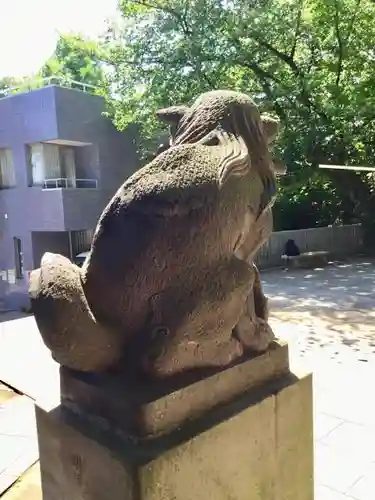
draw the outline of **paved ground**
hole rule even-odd
[[[375,263],[371,261],[358,261],[312,271],[266,272],[262,275],[272,312],[272,324],[278,336],[289,340],[292,366],[300,364],[314,371],[315,422],[315,448],[316,464],[315,469],[316,491],[315,500],[375,500],[375,401],[372,383],[375,378],[375,312],[373,308],[375,301]],[[41,496],[38,487],[38,468],[34,467],[24,480],[19,482],[4,495],[4,500],[40,500]],[[15,335],[36,327],[31,317],[0,323],[0,341],[8,332]],[[23,338],[23,349],[28,350],[27,338]],[[6,360],[2,359],[0,347],[0,367]],[[0,444],[0,463],[3,450]],[[4,431],[0,422],[0,434]]]
[[[14,397],[8,399],[0,405],[0,494],[9,487],[33,464],[38,460],[38,449],[35,418],[34,417],[34,406],[32,400],[24,396],[16,395],[14,392]]]
[[[350,358],[364,362],[373,360],[375,351],[375,263],[371,261],[350,262],[311,271],[278,272],[264,272],[263,277],[265,291],[270,299],[270,308],[279,332],[291,340],[295,354],[306,360],[315,353],[327,355],[341,363]]]
[[[263,274],[265,292],[269,296],[272,313],[272,324],[277,334],[289,341],[292,364],[301,364],[314,372],[315,425],[315,481],[316,487],[315,500],[375,500],[375,398],[372,384],[375,379],[375,264],[370,261],[356,261],[313,271],[267,272]]]

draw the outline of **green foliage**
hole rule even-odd
[[[45,78],[51,78],[51,83],[58,83],[73,87],[79,84],[90,85],[96,88],[91,90],[98,93],[102,93],[105,77],[105,69],[109,67],[108,60],[105,47],[102,41],[85,39],[78,35],[61,35],[57,43],[53,56],[45,62],[38,75],[22,78],[5,77],[0,80],[0,97],[7,95],[10,89],[14,89],[13,92],[17,92],[40,87],[45,85]]]
[[[38,81],[30,77],[17,78],[9,76],[4,76],[6,77],[0,78],[0,98],[5,97],[10,94],[16,93],[24,90],[29,89],[37,88],[39,85]]]
[[[271,111],[282,120],[283,130],[275,152],[287,165],[289,173],[281,183],[276,219],[279,227],[315,225],[364,219],[375,208],[372,186],[367,177],[345,172],[317,171],[318,163],[373,165],[375,80],[374,72],[375,4],[369,0],[189,0],[121,0],[122,23],[108,31],[107,43],[110,64],[116,69],[110,76],[106,92],[112,117],[120,129],[135,121],[142,125],[144,138],[152,137],[161,128],[154,115],[157,108],[189,101],[200,92],[215,88],[229,88],[251,93],[263,110]]]
[[[16,79],[12,77],[6,76],[7,77],[0,78],[0,98],[6,96],[9,91],[13,88],[18,85],[18,83]]]
[[[155,118],[156,109],[170,105],[189,102],[200,93],[211,89],[226,88],[236,89],[251,94],[262,110],[279,116],[283,128],[274,152],[275,156],[287,166],[288,174],[280,180],[279,197],[275,207],[275,223],[277,230],[361,221],[375,237],[375,191],[374,176],[350,172],[318,170],[319,163],[332,164],[375,165],[375,75],[374,71],[375,3],[370,0],[201,0],[120,0],[121,21],[109,29],[105,41],[88,41],[77,35],[62,35],[51,58],[44,65],[40,73],[41,77],[57,77],[70,86],[74,80],[98,87],[98,92],[106,95],[110,115],[117,127],[122,129],[134,122],[140,126],[144,149],[155,150],[157,140],[164,127]],[[9,88],[39,86],[28,79],[3,78],[0,82],[0,98]]]
[[[57,43],[55,51],[52,57],[45,63],[40,72],[42,78],[55,77],[69,85],[73,82],[77,82],[95,86],[100,88],[103,84],[106,55],[103,44],[98,41],[87,40],[77,35],[61,35]]]

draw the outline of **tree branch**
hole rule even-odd
[[[275,47],[270,44],[266,41],[262,39],[256,34],[250,34],[250,38],[257,42],[261,47],[265,48],[276,56],[281,60],[285,62],[296,75],[301,75],[301,71],[296,64],[291,56],[279,50]]]
[[[362,122],[358,124],[356,128],[358,129],[362,129],[366,128],[370,125],[373,125],[375,120],[375,115],[370,115],[366,117],[364,117]]]
[[[233,61],[237,64],[243,67],[245,67],[251,70],[259,77],[269,79],[277,83],[282,86],[286,89],[282,82],[278,79],[277,79],[275,75],[268,72],[262,68],[257,63],[253,62],[246,61],[240,58]],[[233,37],[233,43],[237,48],[240,53],[242,48],[240,40],[237,37]],[[290,88],[286,90],[290,92]]]
[[[189,0],[185,0],[185,3],[184,10],[183,14],[182,14],[185,21],[186,22],[189,9],[190,5],[190,4]]]
[[[322,119],[327,123],[331,122],[330,121],[327,115],[321,110],[319,110],[315,103],[311,99],[308,93],[306,86],[306,76],[303,71],[299,68],[293,59],[287,54],[278,50],[278,49],[270,44],[266,41],[261,39],[258,35],[250,35],[260,46],[265,48],[281,60],[286,63],[298,79],[300,87],[300,102],[308,108],[310,112],[314,112]]]
[[[247,68],[254,72],[258,78],[266,79],[269,80],[273,81],[279,85],[287,91],[290,92],[290,89],[286,87],[285,86],[281,81],[272,74],[268,72],[259,66],[257,63],[244,61],[242,60],[235,60],[234,62],[240,66]]]
[[[204,79],[209,86],[211,90],[216,88],[214,84],[211,80],[208,76],[206,76],[208,75],[200,70],[199,71],[200,76]]]
[[[340,80],[343,67],[344,45],[342,37],[341,37],[339,21],[339,7],[338,0],[334,0],[335,13],[334,14],[334,20],[336,36],[338,47],[338,60],[337,64],[336,83],[337,88],[340,84]]]
[[[303,4],[303,0],[300,0],[299,4],[299,8],[297,16],[296,24],[296,28],[295,32],[294,39],[290,55],[291,59],[294,60],[295,53],[297,45],[299,35],[300,31],[302,16]]]
[[[192,35],[192,31],[187,23],[186,16],[186,10],[184,15],[177,11],[169,7],[164,5],[160,5],[157,1],[154,3],[150,3],[146,0],[131,0],[133,4],[140,5],[151,9],[156,10],[172,15],[179,23],[185,35],[190,36]]]
[[[269,100],[272,104],[278,116],[285,121],[287,117],[284,111],[280,105],[275,102],[271,87],[269,82],[272,81],[278,84],[283,90],[287,92],[285,98],[290,102],[293,107],[295,107],[295,103],[289,98],[288,93],[290,93],[290,89],[286,87],[283,83],[272,74],[266,71],[260,67],[258,63],[253,63],[242,61],[236,60],[235,63],[252,71],[257,77],[261,85],[264,92]]]
[[[307,92],[304,78],[305,76],[292,59],[287,54],[283,53],[265,41],[252,37],[256,41],[262,46],[266,48],[289,66],[297,77],[301,87],[300,94],[300,101],[309,111],[314,110],[317,115],[318,115],[327,122],[328,118],[325,114],[317,109],[315,105],[310,99]],[[288,93],[292,91],[287,87],[278,79],[273,75],[262,69],[258,64],[241,60],[236,60],[237,63],[252,70],[259,78],[265,78],[275,82]],[[239,50],[242,48],[240,40],[234,36],[233,41]]]
[[[317,57],[319,53],[319,50],[315,42],[311,39],[309,39],[309,44],[308,42],[310,53],[309,60],[307,66],[306,74],[310,74],[312,69],[317,62]]]
[[[272,94],[272,90],[268,80],[262,77],[259,77],[260,82],[263,90],[267,97],[267,98],[274,109],[279,118],[285,123],[287,122],[287,116],[284,110],[275,100],[273,95]]]
[[[361,0],[357,0],[355,8],[349,24],[348,30],[345,41],[344,40],[340,31],[339,22],[339,0],[334,0],[335,10],[335,27],[336,35],[338,46],[338,60],[336,82],[336,86],[339,86],[344,64],[344,52],[350,41],[351,36],[353,32],[354,26],[355,21],[360,7]]]
[[[215,84],[213,82],[203,69],[201,63],[204,61],[200,60],[202,61],[199,61],[194,65],[190,63],[190,66],[199,76],[201,78],[207,83],[210,89],[214,89],[215,88]]]
[[[255,41],[262,47],[265,48],[279,59],[287,64],[291,70],[295,75],[298,79],[300,84],[301,89],[300,94],[301,98],[301,102],[308,108],[315,111],[321,118],[328,119],[326,115],[317,109],[315,105],[311,100],[309,96],[306,88],[305,75],[303,71],[299,68],[291,56],[279,50],[275,47],[266,41],[262,39],[257,35],[253,34],[249,36]]]
[[[354,10],[353,15],[351,19],[349,24],[348,31],[346,38],[346,44],[348,44],[350,40],[354,27],[354,25],[359,9],[361,2],[361,0],[357,0],[356,5]]]

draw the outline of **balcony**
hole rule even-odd
[[[34,230],[72,231],[79,230],[87,230],[94,229],[100,216],[108,201],[112,193],[102,189],[53,187],[45,189],[31,189],[40,200],[40,215],[34,218],[31,222]]]
[[[98,181],[95,179],[84,179],[62,178],[54,178],[52,179],[45,179],[43,185],[43,189],[73,188],[74,189],[79,188],[94,189],[98,189]]]
[[[77,188],[69,189],[61,188],[56,190],[43,190],[43,194],[54,193],[60,193],[61,197],[64,222],[65,229],[69,231],[94,229],[101,214],[112,195],[112,191],[100,189],[87,189]]]
[[[21,93],[25,93],[33,91],[51,85],[73,89],[94,94],[98,94],[99,87],[83,82],[76,81],[65,77],[52,76],[52,77],[29,79],[27,80],[17,87],[2,89],[0,94],[0,98],[7,97],[16,94]]]
[[[0,218],[0,233],[4,224],[11,225],[16,229],[22,228],[26,231],[69,231],[94,229],[103,210],[113,194],[112,190],[87,188],[67,188],[56,187],[44,189],[42,185],[23,188],[0,190],[0,212],[8,215],[8,219]]]

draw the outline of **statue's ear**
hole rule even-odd
[[[188,110],[189,108],[185,106],[172,106],[172,107],[161,109],[156,112],[157,118],[169,125],[174,125],[176,126]]]
[[[267,115],[263,114],[262,113],[261,118],[263,128],[265,135],[269,144],[273,142],[278,134],[279,132],[279,121]]]

